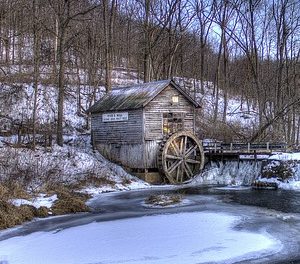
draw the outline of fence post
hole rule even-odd
[[[269,142],[267,142],[267,151],[269,151]]]
[[[250,152],[250,143],[248,143],[248,152]]]
[[[234,150],[233,149],[233,143],[230,143],[230,151]]]

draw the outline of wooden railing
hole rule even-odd
[[[208,152],[212,153],[223,152],[239,153],[266,152],[274,152],[279,151],[283,152],[287,150],[287,144],[285,143],[271,143],[267,142],[265,143],[241,143],[237,142],[231,143],[225,143],[217,141],[213,142],[212,141],[208,142],[203,141],[203,146],[204,152]]]

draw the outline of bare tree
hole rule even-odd
[[[37,125],[36,123],[37,115],[37,111],[38,103],[37,105],[38,97],[38,89],[40,74],[40,39],[41,35],[40,33],[41,29],[39,21],[39,4],[38,0],[32,0],[33,25],[33,44],[34,70],[33,79],[34,95],[33,110],[32,115],[33,141],[32,146],[34,150],[36,146],[36,129]]]
[[[208,40],[209,34],[211,30],[212,23],[214,19],[216,9],[214,7],[212,1],[208,0],[205,1],[201,0],[193,0],[192,3],[195,11],[196,17],[198,24],[198,32],[200,42],[199,44],[200,50],[199,48],[200,58],[200,74],[199,76],[201,84],[201,92],[204,93],[204,71],[205,63],[207,63],[207,60],[205,60],[205,56],[208,52],[207,51]]]
[[[57,58],[58,70],[57,84],[58,90],[58,106],[57,129],[57,144],[61,146],[63,145],[63,128],[64,106],[65,80],[65,53],[70,44],[71,40],[77,35],[73,35],[68,37],[67,34],[69,31],[69,26],[71,22],[85,15],[95,9],[98,5],[90,6],[86,7],[82,6],[80,0],[79,2],[74,0],[56,1],[48,0],[50,6],[54,12],[56,17],[58,32],[57,30],[58,52]]]

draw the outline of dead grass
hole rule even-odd
[[[181,194],[160,194],[158,195],[152,195],[147,198],[146,197],[145,203],[157,206],[168,206],[180,203],[182,201],[183,197]]]
[[[44,218],[48,216],[49,216],[49,209],[47,207],[43,206],[42,206],[38,208],[36,212],[37,216],[37,217]]]
[[[70,191],[67,189],[62,189],[57,192],[58,199],[54,204],[51,209],[53,214],[57,215],[80,212],[86,212],[90,211],[88,206],[85,204],[86,200],[90,197],[88,195],[72,191]]]
[[[7,200],[15,198],[23,198],[25,199],[30,198],[30,195],[25,191],[23,186],[20,183],[12,181],[13,182],[5,182],[1,184],[0,185],[0,199],[8,201]]]
[[[18,207],[13,205],[10,203],[6,201],[0,200],[0,229],[3,229],[11,227],[22,224],[24,222],[32,220],[35,217],[44,217],[48,216],[48,209],[42,208],[36,209],[35,207],[28,205],[22,205]]]

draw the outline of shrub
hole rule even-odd
[[[36,211],[36,217],[44,218],[48,216],[49,215],[48,211],[49,213],[49,209],[47,207],[43,206],[39,207]]]
[[[292,177],[294,173],[293,171],[293,167],[295,167],[294,161],[272,161],[274,160],[270,161],[263,167],[262,172],[262,177],[267,178],[280,178],[278,179],[284,180]]]
[[[20,214],[20,219],[21,217],[22,222],[27,221],[29,221],[33,219],[37,214],[37,210],[34,206],[28,205],[22,205],[15,209],[19,211],[18,213]]]
[[[7,199],[8,195],[8,190],[4,185],[0,184],[0,200],[2,200]]]

